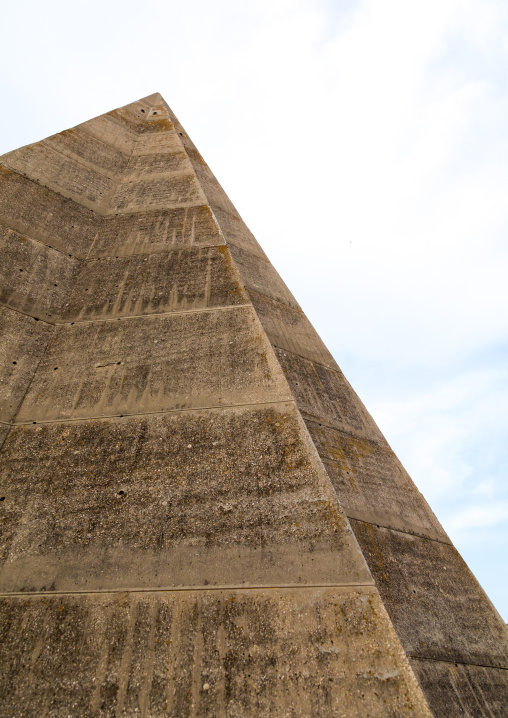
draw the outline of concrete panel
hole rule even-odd
[[[384,526],[441,540],[447,542],[449,539],[423,497],[388,445],[384,445],[321,425],[317,422],[307,421],[307,426],[316,447],[322,459],[342,505],[348,516]]]
[[[118,420],[31,425],[12,429],[0,453],[3,539],[0,590],[9,591],[133,589],[199,585],[282,585],[306,583],[313,585],[373,583],[364,560],[295,409],[293,403],[268,407],[186,412]]]
[[[45,140],[46,145],[61,153],[69,156],[110,177],[120,175],[125,169],[129,160],[129,155],[105,142],[76,127],[52,136]]]
[[[317,419],[319,423],[330,423],[338,428],[369,438],[386,443],[374,422],[340,370],[333,370],[321,364],[306,359],[290,352],[276,348],[275,352],[282,367],[300,410],[306,418]]]
[[[133,156],[129,161],[123,177],[124,182],[133,179],[137,180],[158,177],[176,172],[191,172],[192,168],[186,155],[180,145],[170,152],[162,152],[145,154]]]
[[[110,213],[121,211],[125,212],[144,211],[152,209],[165,209],[185,205],[206,204],[206,199],[194,175],[195,174],[176,174],[159,179],[146,180],[120,184],[110,201]]]
[[[248,289],[268,296],[299,310],[299,306],[289,290],[271,264],[266,260],[258,256],[244,250],[232,244],[230,247],[231,254],[245,284]]]
[[[186,151],[196,174],[198,181],[209,203],[213,210],[218,209],[240,218],[234,206],[216,179],[207,167],[201,168],[196,161],[196,156],[200,157],[198,152],[186,147]]]
[[[150,155],[162,153],[170,153],[182,150],[183,146],[178,134],[173,131],[163,133],[151,134],[151,133],[139,135],[132,152],[133,158],[139,155]]]
[[[501,718],[506,718],[508,703],[508,670],[472,665],[467,665],[415,659],[411,659],[411,664],[435,718]]]
[[[460,556],[453,546],[352,520],[351,524],[395,628],[408,655],[416,657],[508,668],[508,640],[506,627]]]
[[[149,316],[130,319],[57,326],[53,341],[45,354],[18,416],[19,421],[34,421],[163,411],[188,408],[277,401],[291,399],[290,392],[263,334],[252,309],[239,307],[235,309],[168,315]]]
[[[199,205],[168,210],[159,210],[150,212],[106,217],[103,222],[89,257],[122,256],[134,254],[147,254],[159,252],[165,252],[174,247],[224,245],[224,240],[208,206]]]
[[[41,319],[52,321],[60,315],[65,300],[70,292],[74,280],[81,267],[81,262],[47,246],[0,225],[0,303]]]
[[[100,217],[88,209],[4,167],[0,166],[0,213],[2,223],[50,246],[77,257],[85,257],[88,252],[97,232],[100,221]]]
[[[315,330],[302,311],[262,294],[257,293],[248,287],[249,296],[264,329],[272,345],[280,349],[285,349],[309,359],[319,362],[333,369],[338,369],[338,366]]]
[[[33,378],[34,374],[48,343],[54,332],[53,326],[24,315],[5,307],[0,307],[0,421],[10,422],[15,415]]]
[[[150,107],[147,103],[140,101],[130,103],[130,104],[107,113],[106,116],[118,124],[127,128],[135,134],[139,133],[146,119]]]
[[[11,428],[12,427],[8,424],[0,423],[0,450],[6,438]],[[6,500],[5,499],[5,497],[0,496],[0,501]]]
[[[256,241],[254,237],[241,218],[237,214],[233,215],[214,206],[213,211],[222,233],[231,251],[236,247],[260,257],[267,259],[266,255]]]
[[[88,261],[76,281],[74,291],[65,308],[63,318],[68,320],[106,318],[199,309],[248,303],[248,298],[238,283],[228,251],[225,247],[178,249],[163,254],[145,255]]]
[[[248,716],[307,718],[311,716],[342,718],[394,718],[398,716],[431,717],[377,597],[352,591],[345,594],[329,588],[263,591],[211,591],[84,596],[57,596],[3,599],[0,616],[3,639],[0,652],[5,668],[1,678],[2,714],[38,718],[42,715],[65,716],[180,716],[244,718]]]
[[[79,125],[75,128],[96,138],[116,149],[128,155],[132,152],[137,142],[138,136],[133,132],[106,115],[102,115]]]
[[[3,155],[2,160],[4,165],[22,174],[44,186],[88,208],[96,210],[105,207],[110,193],[116,185],[116,178],[109,178],[105,175],[58,151],[49,143],[42,141]]]

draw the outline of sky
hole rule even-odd
[[[397,0],[215,0],[73,1],[26,2],[2,6],[0,155],[155,92],[160,92],[179,118],[251,230],[303,308],[506,622],[508,618],[508,363],[507,277],[508,271],[508,3],[504,0],[426,0],[425,4]]]

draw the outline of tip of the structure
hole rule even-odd
[[[150,104],[156,104],[165,103],[164,99],[160,93],[156,92],[140,99],[139,102]]]

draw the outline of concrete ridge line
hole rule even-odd
[[[340,367],[334,368],[321,362],[309,358],[297,352],[276,345],[272,343],[273,347],[282,351],[286,352],[322,367],[330,370],[338,374],[341,374],[345,379],[345,376]],[[290,304],[285,306],[291,306]]]
[[[53,321],[51,321],[37,317],[10,306],[4,303],[5,302],[0,302],[0,306],[2,306],[12,311],[23,315],[33,319],[35,321],[40,321],[44,323],[52,326],[56,326],[56,323]]]
[[[406,653],[407,657],[414,660],[425,661],[431,661],[441,663],[448,663],[453,665],[474,666],[489,669],[508,670],[508,666],[498,665],[490,665],[473,662],[457,661],[450,659],[427,657],[419,656]]]
[[[249,585],[210,585],[184,586],[153,588],[119,588],[88,590],[37,591],[7,592],[0,592],[0,598],[14,598],[30,596],[91,595],[138,593],[155,593],[223,591],[235,590],[246,591],[271,590],[284,590],[289,589],[299,590],[304,589],[335,588],[348,590],[353,589],[369,589],[369,593],[377,590],[374,583],[359,582],[361,583],[349,583],[337,584],[333,583],[315,584],[271,584]]]
[[[207,406],[201,406],[182,409],[171,409],[159,411],[105,415],[88,417],[71,417],[58,419],[33,421],[29,420],[10,424],[11,427],[39,425],[46,424],[56,424],[74,422],[81,422],[125,418],[152,416],[193,412],[197,412],[215,410],[224,410],[240,408],[273,406],[279,404],[294,404],[298,411],[295,401],[291,397],[270,402],[259,402],[240,404],[230,404]]]
[[[387,441],[383,436],[384,441],[379,441],[371,438],[362,430],[355,429],[353,434],[353,430],[349,430],[344,427],[340,427],[329,422],[331,420],[323,419],[311,414],[302,409],[300,412],[305,422],[310,422],[346,434],[354,438],[361,438],[371,442],[382,447],[386,447],[390,448]],[[324,461],[332,461],[334,460],[327,457],[322,459]]]
[[[11,226],[6,222],[3,216],[0,219],[0,226],[4,227],[8,230],[16,233],[27,238],[32,241],[44,246],[45,247],[63,255],[68,258],[69,257],[73,258],[80,262],[85,261],[85,257],[81,257],[77,255],[71,254],[51,245],[47,244],[43,241],[33,236],[28,232],[21,231]]]
[[[142,256],[149,257],[169,254],[173,251],[180,250],[188,250],[205,249],[221,247],[228,247],[224,241],[223,243],[219,243],[203,245],[198,245],[196,244],[192,245],[188,244],[184,245],[174,245],[169,249],[159,252],[138,252],[130,254],[120,255],[108,255],[93,257],[88,257],[82,261],[87,262],[93,262],[111,259],[126,259],[132,257],[138,257]]]
[[[48,143],[46,146],[49,146],[51,150],[65,157],[79,165],[96,173],[105,178],[115,181],[119,175],[115,172],[109,172],[90,162],[81,158],[77,155],[57,147],[55,147]],[[66,132],[65,130],[63,131],[32,144],[36,145],[42,143],[47,143],[47,141],[56,136],[58,136]],[[94,139],[101,141],[98,137]]]
[[[434,538],[430,536],[420,533],[413,532],[406,531],[402,529],[397,529],[390,526],[387,526],[381,523],[377,523],[349,515],[346,508],[341,504],[343,510],[349,520],[356,521],[380,528],[385,528],[389,530],[411,536],[416,536],[423,539],[436,542],[445,545],[449,546],[453,546],[453,543],[450,541],[445,541],[441,539]]]
[[[128,104],[123,106],[119,107],[102,114],[90,119],[95,120],[103,117],[107,117],[112,123],[122,128],[128,132],[132,137],[137,139],[141,133],[142,134],[141,130],[137,131],[129,127],[125,121],[117,118],[113,117],[111,113],[115,112],[129,106]],[[90,122],[91,120],[85,121]]]
[[[54,322],[54,326],[84,324],[107,322],[111,322],[123,320],[142,318],[193,314],[204,313],[209,313],[217,311],[224,311],[233,310],[239,308],[252,307],[252,304],[244,303],[244,304],[210,307],[200,308],[192,310],[179,310],[163,312],[158,312],[136,315],[128,315],[117,317],[67,321],[59,320]]]
[[[30,177],[22,172],[0,162],[0,165],[8,170],[34,184],[45,189],[62,198],[73,202],[78,206],[91,212],[101,218],[108,215],[103,215],[100,211],[80,202],[72,196],[64,194],[41,182],[40,180]]]

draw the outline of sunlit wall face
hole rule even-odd
[[[508,497],[505,480],[508,380],[504,357],[507,343],[506,322],[507,137],[506,42],[508,6],[493,0],[441,0],[418,4],[392,0],[364,2],[189,2],[181,4],[154,1],[66,4],[56,1],[42,4],[32,1],[3,9],[2,78],[1,154],[158,90],[174,108],[246,221],[275,264],[504,617],[508,617],[506,582],[500,570],[508,547]]]

